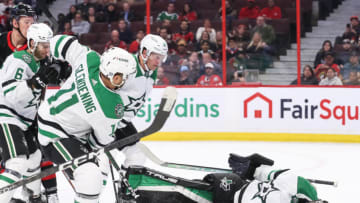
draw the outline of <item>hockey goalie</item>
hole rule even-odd
[[[233,173],[214,173],[206,175],[202,180],[190,180],[177,177],[144,167],[138,166],[132,166],[127,169],[126,174],[122,181],[129,184],[122,184],[119,194],[122,203],[170,203],[192,203],[196,202],[203,203],[327,203],[327,201],[320,200],[317,195],[316,188],[306,179],[293,173],[290,169],[277,170],[272,167],[273,161],[258,154],[254,154],[248,157],[244,157],[234,154],[230,154],[228,161]]]

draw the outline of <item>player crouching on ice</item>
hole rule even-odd
[[[59,35],[53,38],[50,43],[51,54],[57,59],[67,61],[73,69],[72,74],[61,87],[58,91],[49,97],[40,105],[38,113],[38,139],[48,157],[55,163],[59,164],[88,153],[93,150],[101,148],[115,140],[121,139],[137,132],[131,121],[148,97],[156,78],[157,69],[166,58],[168,49],[166,42],[159,36],[151,35],[144,37],[140,44],[141,52],[138,56],[132,55],[125,50],[115,47],[108,50],[100,57],[97,53],[82,45],[73,36]],[[99,159],[95,159],[79,165],[74,164],[71,168],[65,171],[72,180],[76,191],[75,202],[82,203],[97,203],[102,189],[103,183],[107,178],[107,167],[102,166],[109,163],[106,158],[105,162],[101,155]],[[143,164],[145,160],[144,156],[134,143],[134,145],[123,148],[126,157],[125,166],[135,164]]]
[[[5,168],[4,172],[0,174],[0,187],[8,185],[19,180],[24,176],[29,176],[39,172],[40,170],[41,153],[36,142],[36,133],[33,132],[32,127],[40,101],[41,94],[49,82],[56,82],[59,73],[53,65],[45,66],[40,66],[39,61],[49,56],[50,40],[53,36],[52,30],[46,24],[40,23],[38,24],[32,24],[27,31],[27,37],[28,49],[21,51],[12,53],[5,61],[1,69],[0,76],[0,90],[1,94],[0,99],[0,137],[1,155],[5,164]],[[30,198],[31,203],[40,201],[40,179],[25,186],[32,195]],[[0,203],[8,203],[13,195],[15,191],[10,191],[0,195]]]
[[[244,157],[230,153],[229,164],[232,169],[233,173],[214,173],[206,175],[202,180],[190,180],[177,177],[144,167],[136,166],[132,166],[128,169],[125,177],[126,181],[122,180],[124,182],[128,181],[130,186],[126,187],[123,184],[119,195],[123,202],[130,203],[166,203],[170,202],[175,203],[192,203],[196,202],[201,203],[328,203],[318,199],[316,188],[307,180],[300,176],[293,174],[289,169],[283,170],[276,170],[271,166],[275,162],[258,154],[254,154],[248,157]],[[136,201],[134,195],[131,191],[135,191],[137,196]]]

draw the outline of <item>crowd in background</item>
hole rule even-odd
[[[360,22],[358,16],[351,16],[348,24],[346,24],[345,30],[342,36],[339,36],[335,39],[335,43],[329,40],[324,41],[321,48],[317,53],[315,59],[314,64],[304,66],[302,77],[301,78],[301,84],[306,85],[360,85],[360,65],[359,61],[360,51]],[[292,84],[297,84],[297,80],[294,80]]]
[[[157,85],[223,85],[222,44],[226,42],[226,81],[230,84],[257,81],[248,77],[252,70],[256,74],[265,73],[266,69],[273,67],[273,61],[278,59],[280,49],[276,43],[279,37],[273,26],[267,22],[284,18],[283,8],[277,5],[277,0],[267,0],[265,5],[260,6],[257,0],[243,0],[243,5],[239,7],[233,6],[240,2],[232,0],[225,0],[227,29],[226,40],[222,37],[221,22],[222,8],[214,10],[209,14],[198,8],[192,8],[194,0],[152,0],[152,6],[160,2],[163,7],[154,9],[151,14],[154,21],[151,26],[151,32],[158,34],[167,41],[169,48],[169,55],[166,61],[158,71]],[[58,33],[77,36],[80,41],[94,49],[100,53],[114,46],[123,48],[132,53],[138,53],[140,40],[145,36],[144,11],[145,1],[141,0],[124,1],[104,0],[81,0],[78,4],[70,6],[68,13],[61,13],[57,16],[58,20]],[[354,78],[356,74],[357,81],[360,75],[358,52],[360,27],[358,17],[354,15],[347,26],[343,36],[339,36],[333,46],[331,41],[326,41],[321,49],[317,54],[313,66],[305,66],[301,79],[303,84],[356,84]],[[10,7],[20,1],[32,5],[36,8],[36,0],[5,0],[0,3],[0,31],[7,31],[10,27],[8,20]],[[331,76],[329,69],[333,70],[336,79],[329,80]],[[98,24],[108,25],[100,30],[95,29]],[[183,2],[180,7],[176,3]],[[212,3],[221,1],[210,0]],[[92,36],[91,40],[85,40]],[[327,78],[329,81],[321,81]],[[297,84],[296,80],[291,84]]]

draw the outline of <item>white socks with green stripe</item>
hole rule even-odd
[[[21,155],[15,158],[10,159],[6,161],[5,166],[5,170],[0,176],[0,188],[20,180],[24,176],[30,176],[36,173],[40,172],[39,165],[40,167],[41,154],[38,149],[34,154],[30,155],[28,160],[25,155]],[[34,195],[40,195],[40,180],[37,180],[25,186],[32,191]],[[8,203],[14,194],[15,190],[10,191],[0,195],[0,203]],[[28,169],[31,169],[29,173]]]
[[[103,177],[101,173],[101,171],[97,165],[91,162],[89,162],[80,166],[74,170],[74,183],[75,189],[77,193],[75,196],[75,202],[84,203],[97,203],[99,198],[99,195],[101,191],[103,182]]]

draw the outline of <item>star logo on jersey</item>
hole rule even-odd
[[[141,108],[145,101],[145,95],[146,93],[143,94],[143,95],[138,98],[135,98],[128,96],[129,102],[130,103],[125,106],[125,111],[129,112],[130,111],[134,113],[135,116],[136,114],[140,108]]]
[[[231,189],[231,184],[234,184],[232,180],[231,179],[227,179],[227,177],[225,177],[221,180],[220,187],[221,188],[225,191],[230,191]]]
[[[39,103],[38,101],[40,101],[40,97],[37,96],[40,94],[41,94],[41,92],[37,92],[33,91],[33,95],[34,97],[29,101],[27,106],[23,107],[25,108],[29,108],[33,106],[37,107]]]
[[[256,198],[260,198],[262,203],[266,203],[266,199],[268,195],[272,192],[277,191],[279,191],[279,189],[274,187],[273,182],[274,181],[269,181],[271,182],[260,182],[258,185],[258,191],[252,198],[252,200]]]

